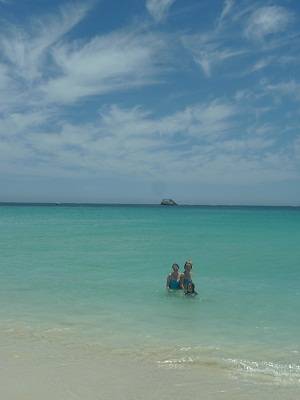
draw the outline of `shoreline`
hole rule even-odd
[[[142,361],[133,357],[112,354],[104,356],[82,349],[67,348],[56,343],[47,344],[40,342],[23,343],[19,340],[9,348],[1,348],[0,353],[1,361],[0,390],[1,398],[8,400],[29,400],[78,399],[90,400],[95,399],[107,400],[118,399],[143,399],[147,400],[158,399],[172,400],[184,398],[187,394],[195,398],[208,400],[258,399],[270,400],[277,399],[286,400],[297,397],[300,391],[299,387],[292,385],[280,385],[265,379],[258,381],[239,377],[225,370],[210,365],[193,368],[186,368],[160,365],[152,361]]]
[[[258,375],[246,370],[243,372],[234,367],[230,368],[204,356],[198,363],[175,361],[165,358],[163,354],[157,360],[157,354],[148,353],[146,358],[137,351],[124,351],[103,346],[101,350],[90,342],[77,342],[72,336],[61,338],[58,328],[50,334],[31,335],[21,331],[2,332],[0,352],[1,365],[0,384],[0,396],[6,400],[47,400],[62,399],[66,400],[79,399],[91,400],[140,399],[150,400],[154,399],[175,400],[190,396],[204,400],[237,400],[241,399],[286,400],[297,398],[300,392],[300,380],[296,383],[287,379],[283,381],[275,376]]]

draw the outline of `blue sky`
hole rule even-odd
[[[104,0],[96,1],[0,0],[0,201],[117,202],[157,202],[163,197],[171,197],[183,203],[218,204],[300,204],[300,3],[295,0],[262,1],[230,0]]]

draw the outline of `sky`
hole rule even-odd
[[[80,1],[36,0],[0,0],[0,202],[81,202],[158,203],[164,197],[188,204],[300,205],[300,2],[296,0],[102,0]]]

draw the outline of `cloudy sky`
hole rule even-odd
[[[218,204],[300,204],[300,2],[296,0],[94,0],[89,1],[27,0],[0,0],[0,201],[157,202],[163,197],[170,197],[185,203]]]

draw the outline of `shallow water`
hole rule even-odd
[[[300,320],[298,316],[300,303],[300,208],[210,207],[98,206],[0,206],[0,335],[25,340],[83,346],[101,354],[116,353],[124,357],[133,356],[140,360],[154,362],[160,368],[198,368],[213,366],[256,381],[267,379],[273,384],[300,385]],[[173,261],[182,265],[187,258],[193,258],[193,277],[199,295],[195,298],[186,298],[180,293],[165,293],[165,278]]]

